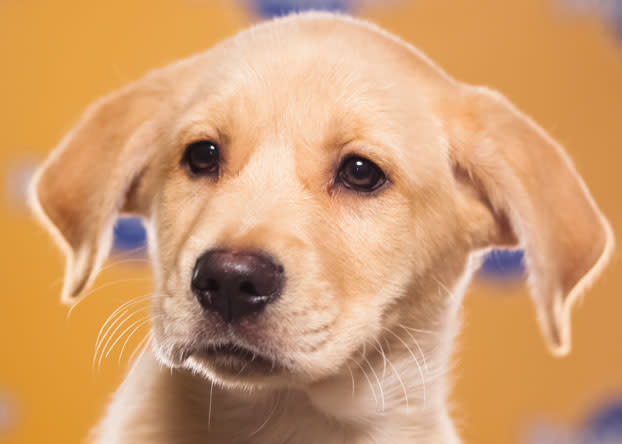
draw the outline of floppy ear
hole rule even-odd
[[[30,189],[31,204],[43,223],[54,236],[66,256],[66,266],[62,300],[67,303],[75,301],[90,284],[110,250],[112,237],[112,227],[119,212],[123,211],[148,217],[145,195],[146,191],[141,180],[147,168],[154,149],[154,140],[157,135],[156,114],[162,106],[162,87],[152,78],[147,77],[101,99],[89,107],[75,127],[63,139],[36,174]]]
[[[591,197],[587,188],[562,148],[531,120],[519,111],[501,95],[484,88],[461,85],[457,96],[450,98],[442,107],[449,140],[454,171],[463,189],[469,188],[471,207],[475,200],[479,200],[480,212],[478,231],[474,236],[474,247],[481,248],[496,246],[524,248],[531,291],[541,328],[552,352],[558,355],[566,354],[570,348],[570,310],[576,299],[599,273],[608,260],[614,244],[611,228]],[[483,207],[487,212],[489,217],[480,217]]]

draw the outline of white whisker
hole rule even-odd
[[[147,319],[143,318],[135,321],[122,331],[110,346],[106,352],[105,348],[100,355],[100,366],[101,364],[101,360],[108,357],[118,342],[130,331],[134,328],[139,328],[146,323],[151,321],[148,317]]]
[[[407,329],[414,332],[425,334],[430,334],[434,335],[437,334],[437,333],[431,330],[427,330],[419,329],[411,327],[401,324],[398,325],[401,327]]]
[[[113,341],[116,334],[131,318],[139,314],[143,310],[149,307],[144,307],[133,312],[131,311],[125,310],[123,314],[119,316],[120,321],[116,326],[107,336],[107,338],[104,337],[99,345],[96,350],[96,355],[99,350],[98,368],[101,368],[101,363],[105,353],[107,357],[106,351],[111,342]]]
[[[431,277],[445,290],[452,301],[453,301],[457,300],[457,296],[444,284],[438,279],[434,276],[432,275]]]
[[[147,301],[151,297],[151,293],[135,298],[133,298],[125,302],[118,307],[111,313],[103,324],[99,331],[96,341],[95,346],[98,346],[103,333],[106,327],[115,317],[119,312],[123,310],[141,302]]]
[[[363,367],[355,360],[351,359],[359,368],[365,377],[367,381],[370,388],[371,393],[376,404],[377,405],[378,403],[378,399],[374,389],[373,390],[373,385],[368,375],[365,371]]]
[[[381,398],[381,406],[383,413],[385,409],[385,400],[384,393],[381,382],[378,376],[373,367],[368,359],[365,355],[361,355],[369,367],[377,383]]]
[[[406,404],[406,408],[408,412],[409,406],[409,399],[408,397],[406,388],[402,379],[399,373],[393,364],[389,359],[388,363],[396,377],[397,377],[399,383],[402,389]]]
[[[377,345],[376,349],[381,355],[383,359],[383,364],[382,379],[384,380],[386,374],[387,360],[386,354],[380,342],[377,338],[374,338],[375,342]]]
[[[421,355],[426,372],[429,372],[429,370],[425,356],[425,355],[422,349],[417,340],[411,332],[403,326],[399,325],[409,336],[413,341],[418,349]]]
[[[100,273],[120,265],[128,263],[141,263],[148,264],[151,262],[147,259],[134,257],[135,258],[129,258],[112,261],[108,264],[100,269],[99,272]]]
[[[100,328],[100,331],[96,340],[95,348],[92,361],[92,368],[95,369],[95,364],[98,360],[98,356],[100,351],[100,347],[102,346],[104,341],[108,336],[109,332],[116,326],[118,322],[125,318],[129,311],[127,310],[122,310],[119,314],[115,316],[112,322],[106,329],[102,334],[102,331],[105,325]],[[108,317],[107,322],[112,319],[112,315]]]
[[[278,404],[280,400],[280,393],[279,396],[275,402],[274,405],[265,421],[253,432],[249,435],[249,438],[255,435],[262,430],[273,416],[276,411]]]
[[[427,395],[426,392],[426,386],[424,373],[422,368],[418,361],[416,356],[405,341],[398,335],[389,329],[385,327],[382,328],[391,334],[399,340],[404,346],[410,354],[415,362],[419,371],[422,382],[423,389],[423,393],[424,407],[425,407]]]
[[[210,430],[211,426],[212,406],[213,389],[214,385],[214,381],[210,379],[211,384],[210,389],[209,399],[208,416],[208,430]]]
[[[118,362],[120,365],[124,351],[129,341],[132,337],[144,324],[142,324],[138,326],[128,335],[123,344],[118,358]]]
[[[98,291],[111,286],[129,282],[145,281],[149,281],[152,279],[148,277],[143,277],[145,278],[130,278],[117,280],[105,283],[93,289],[85,295],[82,297],[85,298],[93,294]]]
[[[134,350],[130,356],[128,360],[128,364],[132,365],[135,359],[140,353],[144,352],[146,348],[150,345],[151,341],[153,338],[153,334],[151,329],[139,343]]]
[[[354,398],[355,394],[355,379],[351,368],[349,364],[347,364],[347,368],[349,372],[351,377],[352,387],[352,398]]]

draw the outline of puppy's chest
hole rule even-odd
[[[405,428],[398,426],[407,419],[391,415],[366,426],[345,424],[329,418],[312,406],[305,394],[293,390],[276,392],[234,392],[211,383],[203,377],[194,376],[184,371],[172,371],[161,368],[151,353],[144,353],[117,392],[105,418],[96,431],[96,444],[119,444],[123,443],[144,444],[314,444],[320,443],[341,444],[368,444],[445,443],[449,441],[425,441],[413,440],[412,436],[398,435]]]
[[[132,412],[128,411],[121,427],[110,427],[121,432],[118,440],[100,442],[162,444],[166,443],[203,444],[314,444],[322,442],[334,444],[369,444],[387,442],[383,440],[378,441],[350,426],[345,426],[327,419],[322,415],[313,411],[300,400],[286,402],[280,399],[255,401],[249,399],[243,400],[218,389],[208,390],[207,396],[200,392],[180,394],[175,388],[173,392],[159,398],[159,404],[151,404],[151,408],[145,405],[136,405]],[[162,398],[169,398],[162,404]],[[212,391],[211,399],[208,391]]]
[[[332,422],[311,409],[301,395],[279,394],[257,401],[250,399],[242,400],[225,392],[221,392],[211,400],[211,417],[203,419],[200,438],[192,443],[270,444],[284,443],[299,444],[309,444],[321,442],[334,443],[349,443],[356,444],[365,442],[358,439],[355,432],[337,423]],[[206,409],[210,412],[209,401]]]
[[[163,431],[163,436],[175,436],[174,442],[183,442],[189,444],[315,444],[319,443],[342,444],[411,444],[419,441],[413,440],[411,436],[398,436],[396,427],[384,428],[379,423],[377,427],[366,427],[342,424],[328,419],[321,414],[310,409],[305,404],[289,403],[278,403],[272,406],[262,403],[237,404],[228,399],[222,393],[211,400],[211,411],[209,404],[202,403],[202,415],[191,417],[189,422],[180,428],[180,423],[185,422],[177,416],[175,423],[162,424],[167,430]],[[187,439],[183,441],[179,440],[183,435]]]

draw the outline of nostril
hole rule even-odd
[[[248,295],[254,296],[258,296],[259,294],[255,286],[252,282],[248,281],[244,281],[239,285],[239,289],[241,293]]]
[[[207,291],[217,291],[221,288],[220,287],[218,280],[211,278],[206,280],[206,284],[204,289]]]

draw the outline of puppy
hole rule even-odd
[[[145,221],[154,273],[152,348],[139,356],[93,435],[96,443],[387,443],[454,444],[460,442],[448,416],[446,374],[463,291],[484,252],[493,247],[524,248],[533,298],[544,337],[554,354],[563,355],[570,349],[569,314],[574,301],[607,262],[613,243],[611,230],[562,148],[499,93],[457,82],[410,45],[366,22],[330,14],[313,13],[286,17],[251,28],[201,54],[157,70],[94,103],[46,161],[33,182],[32,195],[39,216],[66,254],[67,264],[62,300],[73,304],[90,285],[110,249],[113,222],[121,212],[140,216]]]

